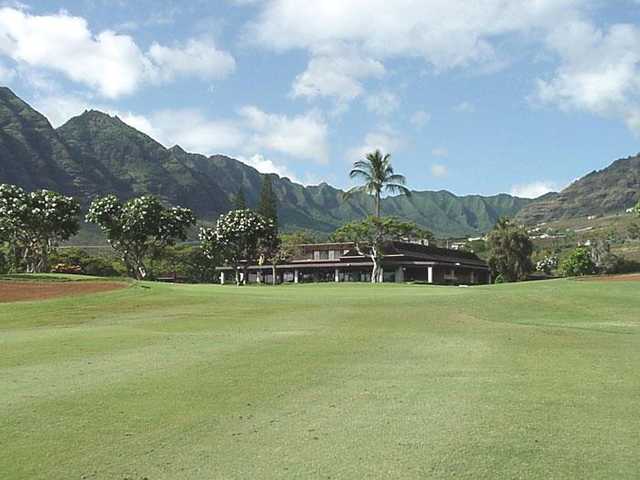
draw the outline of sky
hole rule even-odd
[[[152,0],[0,1],[0,81],[49,118],[54,127],[92,107],[114,115],[169,147],[177,144],[194,153],[230,155],[266,173],[271,171],[305,184],[327,183],[343,188],[350,186],[348,175],[351,164],[376,148],[391,154],[396,171],[405,175],[412,190],[448,190],[459,195],[509,193],[530,198],[565,187],[578,177],[640,151],[640,0],[321,0],[191,0],[187,2]]]

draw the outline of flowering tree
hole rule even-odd
[[[61,241],[67,240],[78,232],[80,209],[79,203],[74,199],[54,192],[43,190],[27,193],[21,188],[13,185],[3,184],[0,188],[0,239],[10,242],[15,258],[26,265],[26,270],[30,273],[47,271],[49,256]]]
[[[338,242],[347,241],[354,242],[356,249],[360,255],[370,258],[373,263],[373,267],[371,279],[372,283],[381,283],[383,279],[383,270],[382,263],[385,253],[385,246],[389,241],[410,239],[419,240],[431,240],[433,237],[432,233],[419,227],[414,222],[405,222],[392,217],[369,216],[365,221],[348,223],[337,230],[332,236],[333,240]]]
[[[236,284],[246,283],[247,277],[247,268],[249,264],[257,262],[269,247],[275,227],[271,221],[249,209],[232,211],[219,217],[214,228],[202,228],[200,232],[200,238],[204,252],[207,256],[212,257],[216,254],[220,255],[224,262],[234,268],[236,276]],[[241,281],[241,271],[245,272]]]
[[[123,204],[113,195],[108,195],[92,202],[87,215],[87,221],[98,225],[106,235],[109,243],[120,255],[128,270],[135,278],[140,280],[147,277],[147,270],[145,262],[150,254],[157,254],[167,247],[175,244],[177,240],[186,240],[188,228],[195,224],[195,218],[191,210],[179,207],[165,208],[156,197],[146,196],[135,198]]]

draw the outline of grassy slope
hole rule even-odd
[[[0,467],[3,479],[77,479],[320,478],[636,478],[640,468],[638,435],[640,408],[639,283],[552,282],[467,289],[388,285],[377,288],[367,285],[304,285],[279,288],[145,285],[91,297],[0,305]]]

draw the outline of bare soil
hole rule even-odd
[[[0,282],[0,303],[33,300],[43,300],[60,297],[96,293],[110,291],[124,288],[128,285],[123,282],[111,282],[93,281],[83,282],[79,281],[61,282],[26,282],[12,281],[10,282]]]

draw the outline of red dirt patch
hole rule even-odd
[[[640,281],[640,274],[628,274],[624,275],[612,275],[592,277],[587,277],[579,280],[584,281],[594,281],[615,282],[620,282],[622,281],[627,282],[636,281]]]
[[[0,303],[33,300],[44,300],[52,298],[95,293],[110,291],[124,288],[128,285],[123,282],[81,281],[59,282],[0,282]]]

